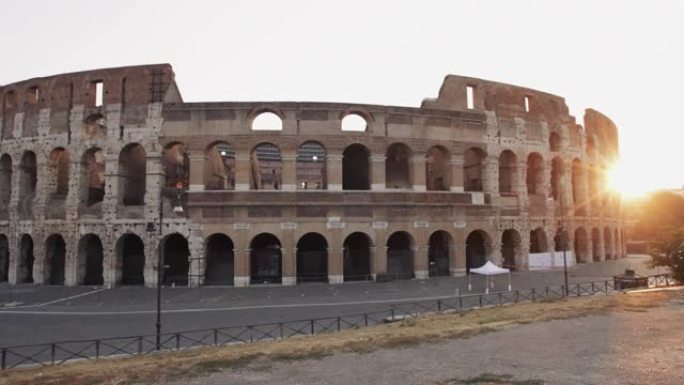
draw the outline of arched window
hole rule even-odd
[[[104,259],[102,242],[98,236],[94,234],[86,234],[80,240],[78,246],[78,283],[85,285],[103,285],[104,281],[103,276],[103,265]]]
[[[297,244],[297,253],[296,257],[297,277],[297,282],[328,282],[328,244],[325,238],[321,234],[315,233],[307,233],[300,238]]]
[[[343,190],[370,190],[370,151],[364,146],[360,144],[352,144],[345,149],[343,153],[343,184]]]
[[[426,189],[429,191],[449,191],[451,184],[451,165],[450,154],[448,150],[440,146],[434,146],[429,148],[426,154]]]
[[[65,276],[66,246],[64,239],[59,234],[54,234],[47,238],[45,245],[45,257],[44,270],[46,273],[44,276],[44,283],[51,285],[64,285]]]
[[[215,142],[207,148],[204,166],[205,184],[205,190],[234,190],[235,186],[235,152],[232,146],[225,142]]]
[[[362,116],[356,113],[346,114],[342,120],[341,125],[341,131],[358,132],[364,132],[367,130],[368,126],[367,120]]]
[[[551,195],[557,202],[560,198],[561,190],[562,186],[561,186],[563,178],[564,170],[563,160],[559,157],[554,157],[552,161],[551,178]]]
[[[402,143],[394,143],[387,149],[385,165],[386,188],[401,189],[411,188],[410,167],[409,161],[410,163],[411,152],[408,146]]]
[[[504,150],[499,157],[499,193],[515,193],[516,188],[515,187],[517,176],[517,159],[515,154],[509,150]]]
[[[70,159],[69,152],[63,148],[56,148],[50,154],[47,166],[47,184],[51,190],[48,196],[48,205],[46,208],[46,219],[64,219],[66,214],[64,206],[69,188],[69,179]]]
[[[102,202],[105,194],[105,154],[100,148],[91,148],[83,154],[81,164],[81,204],[86,207],[90,207],[100,202]]]
[[[484,162],[486,158],[486,154],[480,149],[472,148],[467,150],[464,157],[464,187],[465,191],[483,191],[484,179]]]
[[[12,183],[12,158],[7,154],[5,154],[0,157],[0,219],[8,219],[9,215],[8,210],[11,197]]]
[[[297,157],[297,183],[298,189],[305,190],[313,189],[318,190],[327,189],[326,166],[326,150],[319,142],[308,141],[299,146]]]
[[[282,261],[281,244],[277,237],[269,233],[261,233],[253,238],[250,244],[251,276],[250,280],[251,284],[268,283],[282,283]]]
[[[163,250],[163,264],[165,267],[163,274],[163,282],[165,285],[180,286],[188,286],[189,258],[189,249],[187,239],[180,234],[176,233],[164,238],[161,243]]]
[[[96,113],[88,116],[83,122],[83,139],[91,139],[106,138],[107,134],[107,124],[104,116],[100,113]]]
[[[546,234],[543,228],[540,227],[535,229],[530,232],[530,244],[529,249],[530,253],[543,253],[548,251],[548,246],[547,241]]]
[[[117,281],[124,285],[144,285],[144,279],[145,258],[143,241],[136,234],[125,234],[119,238],[116,245],[117,267]]]
[[[439,230],[433,233],[429,238],[428,253],[428,258],[429,276],[450,276],[450,258],[453,241],[451,236],[448,232]]]
[[[527,191],[528,195],[533,195],[542,194],[544,189],[544,171],[543,158],[539,153],[533,152],[528,155],[527,162],[527,173],[526,177]]]
[[[165,188],[186,189],[189,185],[189,161],[187,152],[183,143],[172,143],[165,146],[162,152],[162,163],[165,176]]]
[[[18,211],[20,219],[32,219],[33,215],[33,203],[36,195],[37,175],[37,168],[36,157],[33,152],[28,151],[23,154],[20,165],[20,172],[18,201]]]
[[[584,170],[581,161],[577,159],[574,159],[572,165],[572,173],[571,178],[574,208],[575,208],[575,215],[582,216],[586,215],[586,206],[584,192]]]
[[[556,152],[561,150],[561,136],[556,132],[551,132],[549,138],[549,145],[550,151]]]
[[[204,285],[234,285],[234,245],[231,239],[227,236],[223,234],[213,234],[207,239],[205,260],[206,259],[205,276]]]
[[[466,269],[468,274],[471,268],[478,268],[484,265],[491,255],[492,249],[492,244],[491,239],[487,233],[481,230],[476,230],[471,232],[466,239]]]
[[[283,127],[283,123],[281,117],[274,113],[269,111],[264,111],[255,116],[251,124],[251,129],[254,131],[282,131]]]
[[[143,147],[137,143],[132,143],[123,148],[119,157],[119,195],[120,203],[126,206],[139,206],[144,205],[144,199],[146,188],[146,153]]]
[[[564,250],[568,250],[568,236],[567,231],[566,231],[562,229],[558,229],[555,236],[554,237],[554,251],[559,252]]]
[[[513,271],[517,270],[522,257],[522,243],[520,235],[515,229],[507,229],[502,234],[501,250],[503,261],[503,266],[512,270]]]
[[[251,174],[252,188],[256,190],[278,190],[282,189],[282,156],[279,148],[271,143],[261,143],[252,150],[251,157]]]

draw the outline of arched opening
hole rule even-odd
[[[362,116],[358,114],[354,113],[350,113],[345,116],[344,117],[341,122],[341,131],[358,132],[366,132],[368,125],[367,120]]]
[[[580,227],[575,230],[574,243],[574,252],[576,260],[576,263],[581,263],[589,261],[588,255],[589,251],[589,247],[587,233],[583,227]]]
[[[251,157],[251,179],[252,189],[259,190],[278,190],[282,189],[282,156],[279,148],[271,143],[261,143],[252,150]]]
[[[370,165],[369,161],[370,153],[366,147],[360,144],[352,144],[345,149],[343,153],[343,176],[342,178],[343,190],[370,190]]]
[[[78,247],[78,259],[79,263],[78,270],[79,284],[88,285],[104,285],[103,268],[104,257],[103,254],[103,247],[100,238],[94,234],[87,234],[80,239]]]
[[[588,169],[589,176],[588,180],[589,194],[589,198],[592,210],[595,212],[598,212],[600,208],[600,197],[598,192],[599,188],[598,189],[599,183],[599,177],[596,169],[593,165]]]
[[[594,262],[599,262],[601,261],[600,244],[600,230],[597,228],[593,228],[591,232],[592,250],[592,258]]]
[[[273,112],[269,111],[265,111],[260,113],[252,119],[251,129],[254,131],[282,131],[283,125],[282,119],[278,115]]]
[[[35,258],[34,255],[34,244],[32,238],[27,234],[23,234],[20,240],[19,249],[19,257],[17,273],[17,283],[34,283],[33,270]]]
[[[551,195],[556,202],[560,199],[562,178],[564,173],[563,168],[563,160],[559,157],[554,157],[552,161],[551,178]]]
[[[605,256],[606,260],[610,260],[614,259],[614,253],[612,235],[610,229],[606,227],[604,230],[604,238]]]
[[[321,235],[317,233],[308,233],[301,237],[297,244],[297,253],[296,257],[297,277],[297,282],[328,282],[328,254],[327,250],[328,246],[326,239]]]
[[[476,230],[471,232],[466,239],[466,271],[469,275],[470,268],[477,268],[482,266],[486,263],[488,258],[491,253],[491,241],[488,235],[483,230]]]
[[[184,144],[180,143],[172,143],[165,146],[162,152],[162,165],[165,176],[165,188],[186,189],[189,184],[189,158]]]
[[[563,229],[558,229],[554,237],[554,251],[558,252],[566,250],[568,250],[568,238],[567,231]]]
[[[499,157],[499,193],[510,194],[516,192],[516,187],[515,185],[517,177],[517,157],[511,150],[504,150]]]
[[[232,146],[225,142],[216,142],[208,147],[206,153],[206,157],[204,165],[205,181],[205,190],[235,190],[235,152]]]
[[[573,200],[575,211],[575,215],[582,216],[586,215],[585,199],[584,194],[584,172],[581,161],[578,159],[574,159],[572,165],[572,171],[571,180],[572,186]]]
[[[143,241],[136,234],[124,234],[118,241],[116,246],[117,258],[117,264],[120,270],[121,276],[120,283],[123,285],[144,285],[144,276],[145,258]]]
[[[11,197],[12,181],[12,158],[8,154],[4,154],[0,159],[0,219],[8,219],[9,215],[8,210]]]
[[[297,157],[297,188],[303,190],[312,189],[319,190],[327,188],[326,167],[326,150],[319,142],[308,141],[299,146]]]
[[[413,250],[413,238],[406,232],[400,231],[392,234],[387,241],[387,273],[389,279],[410,279],[414,277]]]
[[[410,167],[410,163],[411,151],[408,146],[402,143],[395,143],[388,147],[386,154],[385,168],[386,188],[395,189],[404,189],[411,188]]]
[[[428,252],[429,274],[430,277],[441,276],[450,276],[450,263],[449,265],[451,251],[452,239],[451,235],[445,231],[436,231],[429,238]]]
[[[520,235],[515,229],[508,229],[503,232],[501,250],[503,261],[503,267],[508,268],[512,271],[518,270],[518,266],[522,255],[522,243]]]
[[[100,148],[91,148],[84,153],[81,164],[82,169],[81,178],[81,201],[86,207],[90,207],[98,203],[102,202],[105,194],[105,154]]]
[[[544,171],[543,158],[539,153],[533,152],[528,155],[527,162],[527,173],[526,177],[527,191],[528,195],[532,195],[543,194],[544,186]]]
[[[33,215],[33,203],[36,195],[37,173],[37,166],[36,157],[33,152],[28,151],[23,154],[20,164],[20,172],[18,198],[18,209],[19,219],[32,219]]]
[[[546,234],[543,228],[540,227],[535,229],[530,232],[530,253],[543,253],[548,251],[548,245],[547,241]]]
[[[347,236],[343,244],[343,269],[344,281],[352,281],[369,280],[371,277],[371,251],[372,243],[368,235],[360,232],[356,232]]]
[[[70,159],[69,152],[63,148],[56,148],[50,154],[47,165],[46,182],[49,189],[47,200],[46,213],[46,219],[65,219],[66,214],[65,207],[65,203],[69,188],[69,177]]]
[[[106,138],[107,134],[107,125],[105,117],[101,113],[96,113],[90,115],[84,119],[83,124],[83,139],[91,139]]]
[[[124,206],[140,206],[144,204],[144,199],[146,187],[146,153],[144,149],[141,145],[133,143],[128,145],[122,149],[119,158],[119,198]]]
[[[0,282],[6,282],[8,279],[10,254],[9,253],[9,242],[7,236],[3,234],[0,234]]]
[[[204,285],[234,285],[234,245],[231,239],[227,236],[223,234],[214,234],[209,237],[206,244],[206,259],[205,276]]]
[[[48,237],[45,243],[45,256],[44,271],[47,273],[44,277],[44,283],[50,285],[63,285],[65,278],[65,261],[66,247],[64,239],[59,235],[55,234]]]
[[[164,268],[162,281],[164,285],[179,286],[188,286],[189,258],[190,254],[187,239],[180,234],[176,233],[168,236],[162,241],[163,261]]]
[[[549,145],[550,151],[556,152],[561,150],[561,139],[560,135],[556,132],[551,132],[549,136]]]
[[[251,276],[250,280],[252,284],[271,283],[282,283],[282,259],[281,244],[277,237],[269,233],[261,233],[253,238],[250,244]]]
[[[465,152],[463,169],[464,179],[464,191],[483,191],[484,179],[484,174],[483,172],[486,155],[481,149],[475,148],[471,148]]]
[[[434,146],[429,148],[426,154],[426,189],[429,191],[449,191],[451,184],[451,165],[450,154],[448,150],[440,146]]]

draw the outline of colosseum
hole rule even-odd
[[[11,284],[28,283],[56,285],[156,285],[159,276],[164,285],[222,285],[293,284],[315,281],[333,284],[358,280],[427,279],[434,276],[460,276],[488,261],[517,270],[536,269],[538,261],[555,261],[564,251],[572,263],[590,263],[625,256],[620,198],[606,189],[606,170],[619,154],[617,128],[608,117],[587,108],[582,125],[578,124],[561,97],[531,89],[462,76],[446,75],[437,97],[424,99],[419,108],[343,103],[295,102],[184,102],[169,64],[104,69],[37,78],[1,86],[0,149],[0,279]],[[163,259],[163,274],[156,268]]]

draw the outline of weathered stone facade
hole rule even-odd
[[[291,284],[301,281],[341,282],[356,279],[426,278],[433,275],[460,274],[487,259],[519,269],[527,269],[528,254],[566,249],[573,251],[578,264],[624,256],[620,200],[605,188],[605,169],[618,157],[617,128],[605,115],[587,109],[583,127],[575,122],[562,98],[530,89],[459,76],[447,76],[436,99],[425,99],[420,108],[334,103],[284,102],[233,102],[183,103],[170,65],[152,65],[89,71],[28,80],[1,87],[2,105],[0,124],[0,278],[13,283],[29,282],[72,285],[155,284],[158,254],[162,253],[167,269],[163,279],[169,284],[223,284],[241,286],[265,282]],[[362,123],[354,130],[341,129],[349,116]],[[266,130],[256,126],[260,118],[268,117]],[[565,238],[557,236],[561,227],[567,229]]]

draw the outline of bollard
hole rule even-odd
[[[214,346],[217,346],[218,344],[218,329],[213,329],[213,342]]]
[[[6,368],[6,362],[7,350],[6,348],[2,348],[0,362],[0,369],[5,370]]]
[[[437,312],[441,312],[441,300],[437,300]]]

